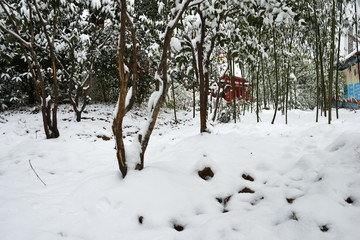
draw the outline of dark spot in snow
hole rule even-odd
[[[97,118],[98,120],[107,122],[111,123],[110,122],[108,119],[103,118]]]
[[[345,146],[346,144],[342,142],[343,143],[339,143],[334,146],[329,150],[332,152],[334,152],[339,150]]]
[[[200,170],[199,169],[198,174],[201,178],[205,180],[210,180],[213,176],[214,178],[214,173],[210,167],[206,167],[202,170]]]
[[[251,189],[247,187],[246,187],[244,188],[238,192],[241,193],[251,193],[252,194],[256,192]]]
[[[110,139],[110,137],[103,135],[97,135],[97,138],[101,138],[105,141],[109,141]]]
[[[56,234],[62,237],[65,237],[64,233],[62,232],[59,232]]]
[[[350,197],[349,197],[345,200],[348,204],[352,204],[354,202],[352,198]]]
[[[224,209],[227,205],[227,204],[230,200],[232,196],[233,195],[230,195],[224,198],[220,198],[220,197],[215,199],[217,200],[217,201],[224,206]]]
[[[56,174],[53,172],[48,172],[49,174],[54,175]]]
[[[138,220],[140,224],[143,224],[143,221],[144,217],[143,216],[139,216]]]
[[[254,181],[254,178],[249,175],[245,174],[242,174],[242,178],[249,181]]]
[[[223,200],[224,204],[225,207],[230,200],[232,196],[231,194],[230,196],[229,196],[223,199],[225,200],[224,201]]]
[[[262,196],[256,199],[252,202],[251,203],[252,206],[256,205],[259,201],[264,199],[264,197]]]
[[[324,226],[320,226],[320,230],[323,232],[327,232],[329,229],[327,225],[322,225]]]
[[[291,216],[290,217],[291,221],[292,220],[298,221],[298,218],[295,212],[292,212]]]
[[[224,208],[223,211],[223,213],[226,213],[230,211]]]
[[[131,132],[132,131],[128,132],[127,131],[126,136],[130,136],[134,135],[138,133],[138,131],[133,131]]]
[[[143,165],[142,165],[138,163],[135,168],[135,170],[139,170],[139,171],[143,169]]]
[[[184,226],[178,224],[174,224],[173,226],[175,230],[179,231],[179,232],[184,230]]]
[[[290,204],[292,204],[295,199],[293,198],[286,198],[287,202]]]
[[[81,117],[81,119],[94,121],[97,120],[93,117],[89,118],[90,117]]]

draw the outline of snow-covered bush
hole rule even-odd
[[[175,98],[176,108],[190,111],[193,106],[193,93],[192,89],[187,89],[181,84],[174,84],[175,86],[174,91],[175,89]],[[174,108],[174,101],[172,93],[172,89],[171,86],[168,93],[168,97],[166,103],[166,107],[170,108]],[[199,102],[199,94],[197,90],[195,93],[195,105],[198,106]]]

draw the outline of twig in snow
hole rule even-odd
[[[36,130],[35,132],[36,136],[36,140],[37,138],[37,132],[41,131],[40,130]],[[29,159],[29,161],[30,161],[30,160]]]
[[[36,175],[39,180],[43,183],[45,187],[47,186],[44,182],[39,176],[34,169],[31,163],[31,160],[29,160],[29,163],[31,168]]]

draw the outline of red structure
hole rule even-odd
[[[233,75],[233,79],[235,82],[235,94],[236,100],[241,100],[244,94],[245,101],[249,101],[249,91],[251,87],[251,83],[250,85],[246,80],[246,79],[234,76]],[[222,97],[227,101],[227,105],[231,103],[233,99],[233,95],[232,83],[228,75],[224,75],[220,80],[218,84],[223,90],[223,92]],[[213,89],[212,92],[213,97],[216,97],[216,94]]]

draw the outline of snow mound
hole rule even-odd
[[[41,113],[31,114],[27,112],[6,111],[4,115],[8,121],[0,123],[0,203],[0,239],[5,240],[28,239],[85,239],[89,240],[108,239],[194,239],[219,240],[245,239],[249,240],[268,239],[272,240],[335,239],[356,240],[360,235],[360,150],[358,122],[358,112],[341,111],[342,118],[329,126],[324,118],[317,124],[313,123],[315,112],[289,111],[289,124],[270,124],[272,114],[269,110],[262,113],[262,123],[256,124],[256,117],[250,114],[243,116],[241,122],[214,125],[211,134],[199,134],[199,122],[186,112],[178,112],[179,125],[172,125],[172,115],[163,111],[155,128],[145,156],[145,168],[141,171],[130,171],[124,180],[119,173],[111,130],[111,122],[103,120],[103,116],[110,116],[114,106],[90,105],[88,111],[87,118],[78,123],[73,121],[59,121],[61,138],[46,140],[42,130]],[[144,109],[144,114],[130,113],[124,121],[125,145],[136,146],[133,132],[138,130],[138,123],[146,114]],[[69,106],[60,106],[58,119],[69,119],[72,114]],[[204,180],[197,173],[206,168],[212,169],[213,176]],[[96,135],[110,137],[110,141],[97,141]],[[127,154],[132,157],[131,148]]]

